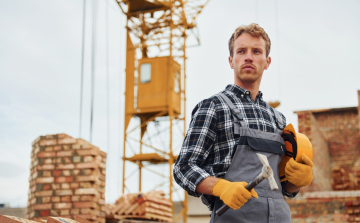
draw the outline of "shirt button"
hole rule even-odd
[[[241,95],[242,99],[244,96],[242,93]]]
[[[250,94],[249,93],[247,90],[246,94]]]

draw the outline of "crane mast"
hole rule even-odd
[[[129,178],[135,174],[125,175],[131,170],[137,171],[138,181],[138,191],[144,190],[143,183],[143,178],[153,174],[163,177],[163,181],[158,183],[152,190],[166,186],[169,199],[173,202],[175,194],[179,194],[173,182],[172,169],[177,157],[176,153],[181,146],[186,131],[186,50],[188,37],[193,37],[196,42],[200,44],[196,22],[197,17],[209,0],[116,0],[127,19],[126,25],[127,33],[126,58],[125,114],[123,156],[123,178],[122,193],[134,192],[134,187],[129,185]],[[180,213],[174,217],[174,222],[178,222],[182,218],[183,222],[187,222],[187,196],[186,192],[179,197],[182,207]],[[156,166],[165,166],[167,170],[166,174],[160,172]],[[147,181],[146,188],[151,182]]]

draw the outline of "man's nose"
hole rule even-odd
[[[247,52],[245,56],[245,62],[252,62],[253,61],[252,56],[251,50],[250,52]]]

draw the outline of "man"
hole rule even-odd
[[[270,50],[271,42],[263,28],[256,24],[238,27],[232,35],[229,41],[229,65],[234,71],[234,84],[227,86],[225,90],[199,103],[193,110],[191,122],[173,171],[176,182],[187,191],[189,195],[201,197],[203,202],[212,211],[211,222],[291,222],[289,207],[282,196],[295,197],[300,188],[311,183],[312,179],[312,162],[308,157],[303,156],[304,164],[297,163],[292,158],[287,164],[285,170],[286,181],[280,183],[279,174],[279,165],[284,154],[284,142],[281,135],[286,122],[285,117],[279,112],[269,106],[262,98],[262,94],[259,89],[264,70],[267,70],[271,63]],[[249,192],[244,187],[261,172],[262,165],[255,153],[266,155],[273,170],[275,179],[279,187],[279,191],[271,191],[267,178]],[[215,212],[225,203],[231,208],[221,216],[217,216]]]

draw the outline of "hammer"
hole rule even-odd
[[[259,184],[260,183],[265,179],[268,179],[269,181],[270,186],[271,190],[276,190],[279,188],[278,187],[273,175],[273,172],[269,164],[268,160],[266,156],[258,153],[256,153],[256,154],[260,160],[262,162],[263,166],[261,173],[252,181],[247,185],[244,187],[249,191]],[[219,208],[216,212],[217,215],[220,216],[227,211],[230,207],[224,204],[221,208]]]

